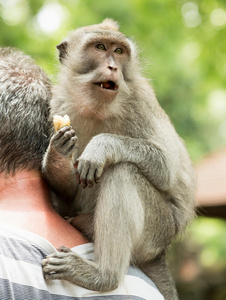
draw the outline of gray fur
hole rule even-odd
[[[69,34],[68,38],[63,42],[64,48],[61,58],[62,66],[52,102],[52,114],[68,114],[78,139],[74,141],[74,147],[71,146],[71,138],[64,137],[73,129],[65,127],[53,136],[43,163],[43,172],[55,192],[67,201],[73,199],[71,213],[86,213],[94,216],[90,226],[94,225],[95,262],[86,261],[64,248],[61,253],[48,257],[43,263],[45,277],[51,279],[59,278],[69,280],[88,289],[106,291],[116,288],[123,277],[130,263],[140,266],[156,283],[166,300],[178,300],[176,289],[168,269],[165,257],[166,250],[176,236],[183,232],[194,216],[194,201],[195,179],[193,168],[184,144],[175,131],[168,117],[158,103],[152,88],[146,79],[142,76],[137,58],[136,47],[128,38],[118,31],[116,23],[108,20],[103,23],[78,29]],[[108,80],[114,81],[120,86],[115,96],[105,91],[96,90],[92,83]],[[114,45],[124,47],[121,55],[114,52]],[[105,51],[94,48],[97,43],[103,43],[106,47]],[[74,161],[70,158],[73,153],[77,168],[73,168]],[[61,147],[69,150],[64,155]],[[77,175],[78,183],[74,180]]]

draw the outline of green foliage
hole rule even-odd
[[[185,141],[188,149],[194,161],[199,159],[207,152],[218,148],[226,144],[226,89],[225,85],[226,71],[226,2],[221,0],[99,0],[0,0],[0,45],[17,47],[33,57],[55,82],[59,63],[57,56],[56,46],[70,30],[82,26],[101,22],[105,18],[113,18],[119,22],[122,32],[136,41],[139,50],[143,68],[143,72],[150,80],[155,89],[159,101],[170,117],[180,135]],[[216,274],[225,274],[225,259],[226,247],[225,224],[218,221],[208,221],[200,219],[193,223],[188,239],[189,242],[185,243],[184,253],[191,253],[190,249],[194,249],[198,257],[197,264],[205,274],[214,274],[213,278],[218,278]],[[187,293],[182,293],[184,300],[210,299],[221,300],[225,299],[226,292],[225,288],[214,289],[215,295],[211,298],[210,291],[203,282],[211,282],[198,274]],[[182,251],[181,245],[174,265],[179,262]],[[225,282],[221,282],[221,287],[225,286]]]
[[[208,220],[204,218],[201,218],[193,223],[191,227],[191,242],[199,245],[200,249],[199,256],[201,264],[207,269],[211,270],[215,269],[219,269],[224,270],[226,267],[225,252],[226,254],[226,240],[225,221],[221,220],[214,219]]]
[[[225,221],[218,219],[209,219],[202,217],[198,217],[191,225],[183,241],[178,241],[174,246],[170,255],[171,267],[174,271],[174,276],[176,279],[178,290],[182,300],[224,300],[226,295],[226,263],[225,259],[226,247],[226,238]]]
[[[86,25],[100,22],[107,17],[113,18],[119,22],[122,30],[126,35],[135,39],[140,50],[140,56],[143,62],[144,74],[151,79],[160,102],[172,120],[178,132],[185,141],[192,157],[195,161],[208,151],[225,145],[226,133],[226,105],[221,103],[226,100],[226,93],[224,85],[226,73],[226,59],[225,55],[226,47],[225,35],[226,31],[225,17],[226,5],[225,1],[215,0],[204,1],[166,0],[162,1],[138,0],[101,0],[97,1],[89,0],[37,0],[33,1],[23,0],[0,0],[0,45],[5,46],[13,46],[21,49],[36,59],[37,63],[41,65],[54,81],[56,80],[57,67],[58,63],[55,47],[70,30]],[[59,22],[55,29],[49,30],[51,23],[55,24],[54,13]],[[218,105],[222,108],[219,115]],[[213,93],[218,90],[223,93]],[[49,10],[44,12],[48,6]]]

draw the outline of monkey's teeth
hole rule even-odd
[[[118,86],[112,81],[107,81],[105,82],[93,83],[103,89],[109,90],[116,91],[118,90]]]

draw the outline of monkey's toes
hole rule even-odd
[[[67,268],[65,268],[65,265],[56,265],[58,266],[50,265],[47,265],[43,266],[43,274],[45,279],[48,280],[60,279],[64,279],[65,275],[66,272],[67,274]]]
[[[62,246],[58,248],[57,251],[61,252],[66,253],[72,252],[70,249],[64,246]]]

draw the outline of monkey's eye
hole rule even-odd
[[[117,48],[113,51],[116,52],[118,54],[122,54],[123,52],[122,48]]]
[[[105,51],[106,49],[104,45],[105,44],[100,44],[96,45],[96,47],[97,49]]]

